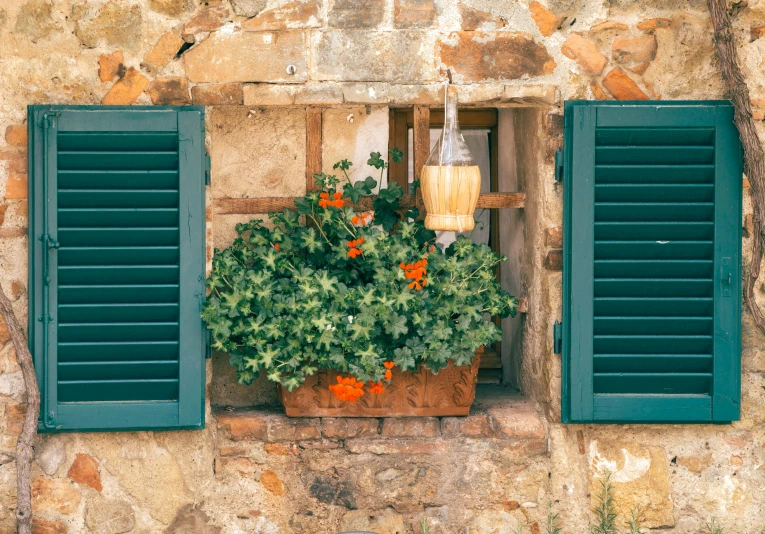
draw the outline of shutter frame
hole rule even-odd
[[[567,423],[658,423],[681,422],[694,423],[729,422],[740,418],[741,361],[740,357],[742,156],[738,133],[733,122],[733,108],[729,101],[621,102],[568,101],[565,105],[564,138],[564,176],[562,422]],[[594,240],[594,159],[596,128],[679,128],[714,129],[714,200],[713,301],[712,318],[714,322],[711,391],[707,394],[633,394],[629,393],[595,394],[593,387],[595,374],[594,353],[594,297],[595,263],[589,253]],[[731,274],[731,284],[723,284],[722,271],[727,268]],[[610,373],[608,379],[620,379],[624,373]],[[659,178],[654,182],[666,186]],[[674,380],[691,379],[682,376]]]
[[[29,148],[29,346],[33,356],[42,398],[40,419],[38,426],[40,432],[186,429],[204,428],[205,396],[205,353],[204,330],[199,311],[204,297],[205,234],[204,153],[204,108],[196,106],[28,106]],[[155,210],[155,212],[178,212],[178,299],[178,313],[178,338],[180,344],[177,359],[178,393],[170,400],[116,400],[88,402],[58,402],[56,396],[60,386],[56,378],[57,360],[55,336],[59,329],[57,316],[48,330],[51,341],[46,359],[43,348],[43,325],[38,319],[43,309],[43,269],[46,250],[39,238],[44,232],[43,225],[45,201],[41,192],[45,159],[53,167],[61,155],[56,152],[55,135],[49,135],[47,147],[42,120],[48,113],[55,116],[55,129],[70,132],[109,132],[145,135],[174,135],[178,144],[178,210]],[[58,175],[48,176],[53,205],[49,206],[48,225],[54,238],[58,232],[54,217],[59,212],[55,204],[58,193]],[[57,295],[57,264],[59,252],[50,253],[51,295]],[[158,217],[140,204],[141,210],[123,209],[127,216]],[[146,266],[147,272],[161,272],[172,267]],[[176,308],[175,304],[157,305],[151,307],[159,310]],[[96,203],[93,214],[108,212],[111,208],[98,208]],[[51,298],[51,314],[58,309],[55,300]],[[92,260],[96,272],[103,266]],[[146,170],[152,172],[152,163],[146,162]],[[121,373],[119,364],[110,372]],[[69,277],[79,270],[70,268]],[[130,380],[128,375],[121,379],[118,373],[117,380]],[[74,212],[74,216],[83,217],[88,215]],[[103,330],[103,325],[96,325],[96,330]],[[152,173],[144,180],[155,179]],[[147,223],[151,228],[160,223]],[[124,224],[129,229],[134,222]],[[123,142],[119,135],[116,143]]]

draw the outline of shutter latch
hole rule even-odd
[[[554,354],[562,354],[562,324],[559,320],[554,325],[554,329],[553,333],[554,337]]]
[[[211,159],[209,155],[205,154],[204,159],[205,157],[205,185],[210,185],[211,183]]]
[[[564,154],[562,150],[558,150],[555,154],[555,177],[556,181],[563,181],[564,161]]]

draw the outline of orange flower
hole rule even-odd
[[[357,248],[357,246],[364,243],[364,238],[360,238],[358,239],[345,242],[349,248],[348,257],[355,258],[363,253],[361,250]]]
[[[416,290],[421,290],[426,284],[426,279],[424,278],[426,274],[427,259],[424,258],[412,264],[406,264],[402,263],[399,265],[401,269],[405,271],[405,278],[413,281],[408,284],[408,288]]]
[[[354,215],[351,220],[352,224],[360,226],[366,226],[371,223],[374,218],[372,212],[365,212],[360,215]]]
[[[354,258],[354,259],[358,256],[362,254],[362,250],[355,248],[351,248],[347,254],[349,258]]]
[[[329,197],[329,193],[327,192],[321,192],[319,196],[320,196],[321,199],[328,199]]]
[[[332,204],[334,207],[341,208],[344,206],[344,200],[342,199],[341,199],[334,201]]]
[[[333,194],[335,200],[341,199],[342,197],[342,193],[340,192],[335,192],[334,195]]]
[[[343,378],[338,374],[337,379],[338,383],[329,386],[329,388],[338,399],[343,401],[354,402],[364,394],[363,386],[363,382],[357,380],[353,377]]]
[[[357,225],[360,223],[361,219],[357,216],[353,216],[351,220],[352,224]]]
[[[392,378],[392,373],[390,370],[386,370],[385,375],[385,379],[386,381],[390,381]]]
[[[369,385],[370,387],[369,392],[373,394],[379,394],[383,392],[384,390],[384,386],[383,388],[382,382],[371,382],[370,380]]]
[[[388,361],[383,363],[384,367],[388,370],[392,369],[395,365],[396,364],[392,361]]]
[[[280,249],[280,245],[277,243],[276,243],[273,245],[276,251],[279,251]]]

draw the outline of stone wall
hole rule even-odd
[[[36,533],[200,532],[334,532],[341,529],[369,529],[387,533],[417,532],[423,518],[435,532],[506,533],[523,524],[526,532],[543,532],[548,501],[559,514],[566,533],[586,533],[593,497],[605,469],[612,471],[619,512],[641,505],[648,526],[670,534],[697,534],[712,516],[731,533],[759,534],[765,523],[765,341],[744,312],[742,420],[731,425],[565,426],[560,424],[560,360],[552,351],[552,325],[561,315],[560,232],[563,194],[553,179],[553,156],[561,141],[563,99],[701,99],[724,97],[713,48],[711,27],[704,0],[92,0],[15,0],[0,4],[0,180],[0,279],[21,321],[26,321],[27,222],[25,105],[34,103],[115,104],[197,104],[207,106],[207,133],[213,168],[208,252],[231,241],[234,223],[251,216],[213,214],[216,199],[300,195],[305,189],[305,106],[323,106],[325,166],[342,157],[363,161],[366,151],[388,147],[388,108],[416,104],[439,105],[446,68],[452,69],[463,103],[482,107],[514,107],[517,178],[527,194],[521,257],[529,309],[523,320],[523,346],[515,378],[527,400],[503,394],[480,402],[467,419],[377,420],[288,420],[269,408],[243,408],[273,404],[275,396],[271,385],[237,386],[223,354],[208,365],[208,425],[204,431],[41,436],[32,470]],[[5,329],[0,324],[0,532],[13,532],[15,499],[15,444],[25,409],[22,379]],[[765,112],[765,0],[734,2],[736,37],[757,118]],[[745,184],[745,235],[751,231],[751,205]],[[751,238],[744,239],[745,263],[750,256]]]

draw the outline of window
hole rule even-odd
[[[475,160],[481,170],[482,180],[481,193],[498,192],[498,113],[496,109],[464,109],[459,111],[459,120],[460,128]],[[391,162],[389,179],[400,184],[406,193],[411,193],[411,184],[415,180],[414,135],[414,109],[397,109],[390,112],[390,146],[397,148],[403,152],[403,161],[397,164]],[[469,233],[473,242],[486,244],[496,253],[500,255],[498,210],[480,207],[475,211],[476,227]],[[499,342],[490,348],[487,347],[481,357],[481,369],[479,378],[483,383],[500,382],[502,375],[501,348]],[[442,109],[430,109],[429,148],[432,149],[439,137],[443,127],[444,113]],[[438,232],[438,240],[443,246],[447,246],[456,239],[456,232]],[[499,318],[494,318],[496,325],[500,324]]]
[[[40,431],[200,428],[204,425],[205,339],[199,312],[204,297],[205,227],[204,194],[204,108],[48,106],[30,106],[30,205],[29,341],[41,390]]]
[[[563,371],[563,422],[728,422],[740,418],[740,357],[742,160],[738,134],[733,123],[733,107],[727,102],[574,102],[566,102],[564,158]]]

